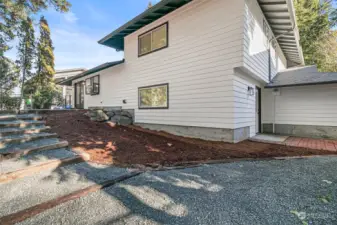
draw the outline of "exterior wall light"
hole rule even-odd
[[[248,87],[247,91],[249,96],[254,96],[255,89],[252,87],[248,86]]]
[[[125,98],[123,101],[123,104],[126,104],[127,102],[127,100]]]

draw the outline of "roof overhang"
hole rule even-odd
[[[300,45],[300,38],[296,20],[295,10],[294,7],[293,0],[258,0],[258,2],[281,48],[286,58],[290,61],[300,65],[304,65],[304,59],[302,49]]]
[[[77,75],[61,81],[56,84],[70,86],[72,85],[72,81],[98,72],[111,67],[124,63],[125,60],[123,58],[123,60],[112,62],[105,63],[96,67],[95,67]]]
[[[124,37],[151,23],[186,4],[193,0],[161,0],[161,1],[133,19],[122,26],[105,37],[97,43],[108,46],[114,48],[118,51],[124,51]]]

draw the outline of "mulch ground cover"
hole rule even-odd
[[[60,139],[67,140],[72,148],[88,153],[91,157],[91,161],[104,164],[126,165],[137,164],[147,165],[147,164],[170,165],[182,162],[197,161],[217,160],[237,158],[263,158],[293,156],[328,155],[337,154],[336,152],[295,147],[273,144],[261,143],[246,141],[234,144],[181,137],[162,132],[151,131],[142,129],[138,127],[112,126],[106,123],[93,122],[85,115],[85,111],[68,111],[64,112],[50,112],[44,116],[48,126],[52,126],[52,132],[59,134]]]

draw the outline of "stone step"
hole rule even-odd
[[[17,159],[10,159],[0,162],[0,174],[4,174],[11,173],[15,171],[21,170],[28,167],[40,165],[52,160],[59,160],[76,156],[78,155],[74,152],[70,151],[65,148],[62,148],[58,149],[48,150],[40,152],[35,152],[31,154],[23,156]]]
[[[68,147],[68,142],[66,141],[61,141],[56,138],[50,138],[48,139],[42,139],[28,142],[21,144],[14,144],[16,143],[6,145],[6,147],[2,148],[0,148],[0,156],[2,156],[4,160],[8,159],[17,158],[33,153],[38,152],[55,149]]]
[[[25,120],[17,120],[13,121],[0,121],[0,128],[17,127],[23,128],[27,127],[31,127],[40,125],[44,125],[45,123],[45,121],[26,120]]]
[[[0,129],[0,138],[12,135],[27,134],[32,134],[39,133],[47,131],[51,129],[51,127],[42,125],[43,126],[37,126],[22,128],[15,128],[8,127],[10,128],[4,128]]]
[[[11,182],[0,184],[0,205],[5,207],[0,207],[0,217],[1,217],[15,213],[44,202],[58,198],[91,186],[97,184],[110,180],[123,175],[128,174],[129,170],[122,168],[112,167],[90,163],[82,162],[83,163],[74,164],[54,169],[50,169],[42,171],[33,175],[14,180]]]
[[[11,114],[10,115],[6,114],[4,115],[0,115],[0,121],[7,121],[24,120],[35,120],[35,121],[43,119],[41,118],[43,117],[36,114],[21,114],[17,115]]]
[[[13,135],[2,138],[0,138],[0,148],[3,147],[3,149],[6,145],[16,143],[24,143],[41,139],[53,138],[57,138],[59,136],[55,133],[46,133],[42,132],[44,133],[27,134]]]

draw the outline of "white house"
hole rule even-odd
[[[295,88],[276,84],[283,81],[282,77],[295,71],[300,74],[309,69],[304,64],[295,17],[294,7],[292,0],[163,0],[102,39],[99,43],[124,52],[124,60],[116,62],[106,63],[62,82],[65,85],[75,86],[77,108],[86,108],[96,106],[119,106],[125,109],[135,109],[135,123],[146,128],[167,131],[175,134],[212,140],[221,140],[235,143],[253,136],[260,132],[288,133],[294,135],[311,135],[331,137],[337,136],[336,91],[337,84],[309,85],[305,82],[298,81]],[[314,78],[323,76],[314,67],[310,67]],[[330,83],[337,82],[337,75],[329,74]],[[308,86],[301,87],[302,83]]]
[[[54,75],[55,83],[57,84],[67,79],[83,73],[83,72],[87,70],[83,68],[74,68],[72,69],[56,70],[56,72]],[[72,86],[63,86],[62,89],[62,93],[63,97],[65,100],[65,106],[72,105],[74,101],[74,91]]]

